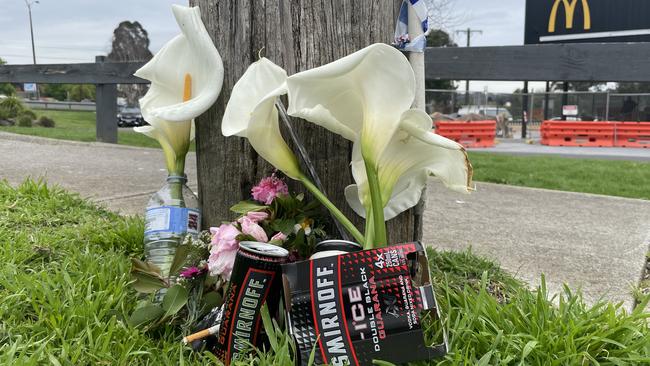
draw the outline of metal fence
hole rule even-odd
[[[88,111],[96,111],[96,104],[93,102],[64,102],[58,101],[28,100],[24,100],[23,103],[33,109],[65,110]]]
[[[466,92],[455,90],[444,90],[426,89],[427,112],[432,113],[437,112],[447,115],[456,116],[469,113],[483,114],[489,117],[495,117],[500,113],[504,113],[510,116],[510,124],[520,124],[524,117],[524,109],[528,123],[533,125],[539,124],[544,120],[572,119],[588,121],[650,121],[650,93],[636,94],[628,94],[608,92],[541,92],[519,93]],[[563,106],[577,106],[576,115],[563,115]]]

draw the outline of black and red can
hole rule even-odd
[[[263,304],[267,303],[270,314],[277,314],[282,286],[280,265],[286,262],[289,255],[288,251],[278,246],[266,243],[245,241],[240,243],[234,264],[229,287],[225,294],[223,314],[214,353],[228,366],[233,358],[249,350],[251,345],[258,346],[262,343],[261,330],[261,318],[260,311]]]

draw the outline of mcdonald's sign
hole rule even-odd
[[[526,9],[525,44],[532,44],[588,42],[650,42],[650,1],[646,0],[527,0]]]

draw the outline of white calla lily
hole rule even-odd
[[[385,219],[389,220],[404,211],[416,205],[419,201],[428,176],[437,176],[445,186],[455,191],[469,193],[472,189],[472,168],[464,148],[455,142],[430,131],[431,119],[424,111],[412,109],[404,112],[400,121],[400,127],[394,135],[379,160],[378,176],[384,210]],[[347,201],[356,213],[364,217],[370,200],[368,183],[361,155],[356,148],[353,152],[352,169],[356,184],[346,187],[345,194]]]
[[[226,136],[235,135],[248,138],[251,145],[259,155],[289,177],[302,182],[305,186],[361,244],[364,238],[358,230],[328,198],[302,173],[297,159],[281,135],[276,104],[278,97],[287,93],[287,74],[283,69],[264,57],[252,64],[234,86],[222,122],[222,133]]]
[[[292,75],[287,79],[289,102],[288,113],[320,125],[350,140],[361,142],[361,152],[367,162],[375,164],[397,129],[401,114],[410,107],[415,95],[415,79],[410,65],[403,54],[391,46],[384,44],[374,44],[359,51],[326,65]]]
[[[295,156],[284,140],[279,130],[278,111],[275,105],[277,98],[287,93],[286,84],[287,75],[284,70],[264,57],[252,64],[234,86],[222,122],[222,132],[224,136],[236,135],[242,137],[247,137],[251,145],[261,157],[293,179],[299,179],[301,174],[298,162]]]
[[[404,55],[393,47],[383,44],[374,44],[361,50],[327,65],[293,75],[288,78],[289,114],[320,125],[354,142],[352,168],[356,186],[349,187],[346,191],[347,200],[356,212],[363,215],[366,210],[372,210],[374,224],[366,227],[375,231],[375,236],[366,236],[377,241],[378,245],[385,245],[386,238],[384,221],[415,205],[418,201],[427,176],[431,174],[438,176],[450,188],[467,191],[471,177],[471,168],[463,148],[458,144],[430,132],[432,124],[430,117],[420,110],[409,110],[415,96],[415,80],[412,68]]]
[[[182,33],[171,40],[146,64],[134,74],[151,82],[151,86],[145,96],[140,99],[140,106],[143,117],[150,125],[136,130],[158,140],[165,151],[168,169],[171,174],[183,175],[184,162],[192,136],[193,120],[213,105],[220,93],[223,80],[223,66],[221,58],[201,20],[199,8],[173,5],[172,10]]]

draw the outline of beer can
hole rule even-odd
[[[286,262],[289,255],[287,250],[278,246],[266,243],[246,241],[240,243],[234,264],[229,286],[224,298],[224,305],[221,323],[214,352],[226,366],[230,365],[232,359],[249,350],[252,345],[257,347],[263,342],[260,336],[262,325],[260,310],[265,301],[269,309],[270,314],[277,314],[282,286],[280,265]]]
[[[335,239],[331,240],[327,240],[321,241],[315,245],[314,252],[310,257],[311,260],[325,257],[361,251],[363,249],[361,245],[357,243],[350,241],[344,240]]]

